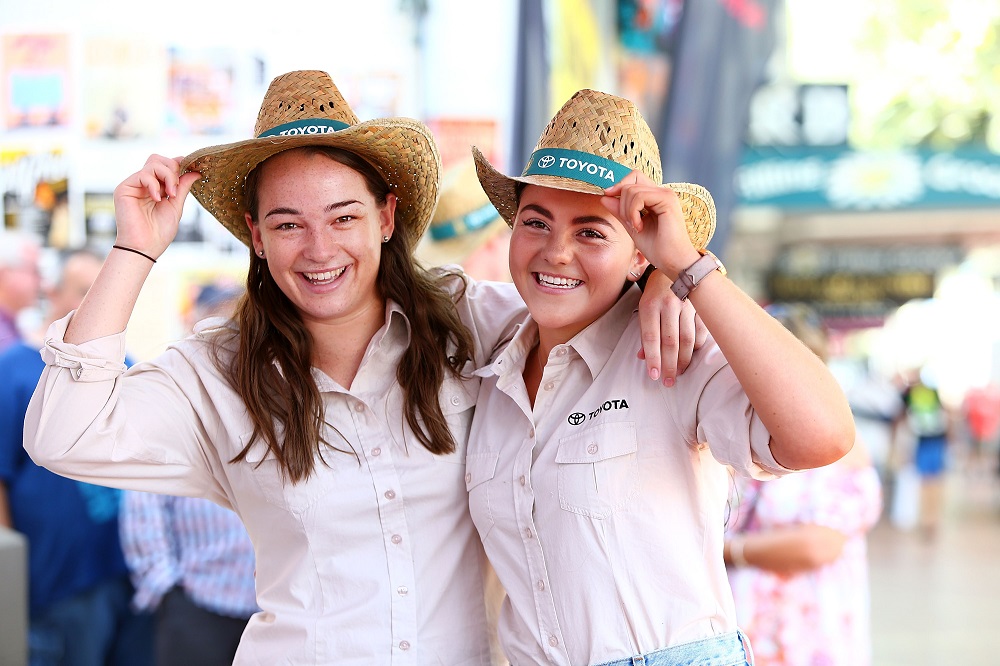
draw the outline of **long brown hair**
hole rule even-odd
[[[284,294],[270,275],[266,262],[251,252],[246,292],[233,315],[239,329],[237,350],[227,363],[220,362],[220,370],[242,398],[254,428],[251,440],[232,462],[244,460],[254,442],[260,437],[293,483],[305,479],[313,472],[317,453],[322,460],[323,447],[344,451],[321,437],[325,422],[323,401],[311,374],[313,341],[293,303]],[[452,296],[441,287],[442,281],[455,278],[450,274],[433,276],[414,263],[412,251],[417,241],[413,229],[400,224],[397,216],[396,233],[383,245],[376,286],[382,296],[398,303],[410,322],[411,340],[397,368],[396,376],[403,392],[406,420],[422,445],[435,454],[452,453],[457,447],[439,403],[438,393],[447,371],[457,378],[474,353],[474,340],[457,313]],[[370,193],[384,206],[391,189],[376,169],[354,153],[334,148],[314,146],[297,149],[322,154],[362,174]],[[245,207],[256,221],[260,165],[247,175]]]

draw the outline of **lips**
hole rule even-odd
[[[312,284],[317,285],[327,284],[334,281],[343,274],[347,267],[343,267],[334,271],[314,272],[304,272],[300,273]]]
[[[537,283],[543,286],[558,289],[573,289],[584,282],[581,280],[573,279],[539,273],[534,274]]]

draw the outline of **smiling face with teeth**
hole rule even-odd
[[[360,172],[323,154],[302,149],[293,149],[278,154],[260,165],[256,193],[256,221],[247,213],[255,253],[263,249],[269,272],[280,289],[297,308],[306,326],[315,337],[322,325],[344,323],[363,328],[379,327],[384,320],[384,300],[375,285],[381,257],[382,236],[392,236],[394,228],[395,197],[390,194],[384,204],[377,201]]]
[[[521,193],[510,245],[510,267],[513,281],[538,325],[543,346],[550,347],[567,341],[600,317],[616,302],[630,271],[641,273],[646,264],[621,222],[601,204],[599,196],[539,186],[528,185]]]

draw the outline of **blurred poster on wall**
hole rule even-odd
[[[610,90],[614,80],[614,27],[611,3],[600,0],[548,0],[546,7],[548,13],[550,73],[549,91],[551,95],[549,116],[553,115],[577,91],[584,88]]]
[[[710,190],[715,200],[718,216],[718,226],[710,247],[718,254],[724,253],[735,199],[734,175],[742,157],[748,125],[750,98],[763,81],[766,65],[774,47],[777,24],[784,3],[780,0],[691,0],[684,4],[673,47],[673,68],[665,112],[660,122],[652,127],[657,138],[663,160],[665,182],[689,182],[701,184]]]
[[[86,244],[91,247],[109,250],[115,241],[116,235],[116,226],[113,196],[113,192],[85,192],[84,197],[84,209],[86,236]]]
[[[434,136],[440,153],[443,168],[447,169],[458,163],[471,160],[471,147],[476,146],[492,164],[499,164],[502,156],[500,149],[498,120],[489,118],[456,118],[442,117],[427,120],[427,124]]]
[[[67,126],[70,122],[71,104],[72,99],[69,37],[65,34],[12,34],[3,36],[0,42],[0,69],[3,85],[3,109],[4,127],[8,129]]]
[[[167,54],[165,46],[145,40],[104,37],[86,39],[84,44],[83,99],[84,129],[86,136],[113,139],[126,139],[155,136],[162,130],[164,119],[163,110],[166,105],[167,79]]]
[[[68,161],[61,150],[43,152],[3,149],[0,153],[0,192],[2,196],[5,228],[25,231],[35,234],[44,245],[62,249],[68,247],[70,237],[68,199]]]
[[[617,0],[617,20],[620,50],[618,64],[619,95],[635,102],[651,128],[660,125],[668,94],[671,71],[671,57],[683,7],[683,0]]]
[[[172,47],[168,49],[167,114],[166,123],[167,129],[182,134],[207,135],[223,134],[234,131],[235,109],[236,103],[235,56],[231,50],[221,49],[191,49]]]

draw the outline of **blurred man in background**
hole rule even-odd
[[[155,666],[228,666],[232,663],[243,631],[251,615],[258,610],[255,592],[253,546],[239,517],[233,512],[204,499],[125,491],[121,519],[121,539],[136,590],[134,608],[155,613]],[[188,328],[201,319],[214,316],[229,317],[243,288],[222,284],[206,284],[200,290],[188,317]]]
[[[22,232],[5,232],[0,239],[0,352],[22,339],[22,335],[18,328],[17,317],[24,310],[36,304],[39,294],[40,284],[39,259],[39,243],[33,236]]]
[[[0,482],[0,523],[26,535],[29,547],[29,662],[31,666],[143,666],[151,663],[151,618],[134,614],[128,606],[133,592],[118,538],[119,491],[66,479],[32,463],[22,446],[24,413],[44,366],[36,344],[16,342],[0,354]],[[48,295],[48,323],[62,317],[79,305],[102,266],[102,258],[81,250],[66,257],[58,282]],[[37,284],[37,265],[13,281],[8,273],[6,285],[20,280],[21,301],[6,301],[27,303],[28,284]]]

